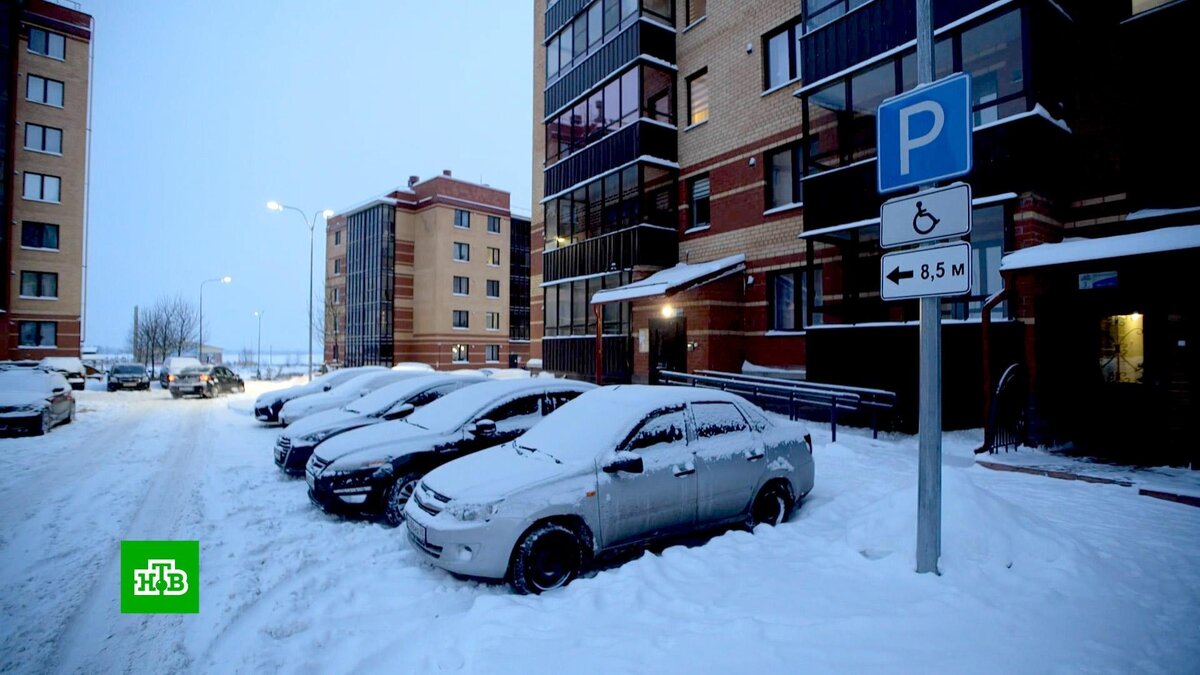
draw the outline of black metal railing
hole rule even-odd
[[[675,33],[669,29],[643,21],[638,21],[631,24],[578,65],[547,86],[544,93],[544,117],[548,118],[586,93],[640,55],[645,55],[669,63],[675,63]]]
[[[1028,402],[1026,381],[1024,369],[1020,364],[1012,364],[1003,373],[996,387],[986,421],[984,442],[982,446],[974,451],[978,454],[986,452],[995,453],[1002,449],[1006,452],[1018,449],[1028,441]]]
[[[890,413],[896,406],[896,394],[889,391],[810,382],[800,382],[781,379],[711,371],[693,374],[665,371],[659,373],[660,381],[667,384],[717,389],[737,394],[766,409],[788,415],[790,419],[828,419],[831,426],[832,441],[836,442],[838,418],[846,414],[861,413],[869,416],[873,437],[877,437],[880,413]]]
[[[676,130],[672,127],[668,127],[642,120],[621,129],[595,142],[576,153],[544,169],[544,193],[548,195],[556,194],[608,171],[627,164],[644,155],[674,162],[678,158]]]
[[[582,336],[581,337],[547,338],[542,340],[543,370],[566,375],[588,381],[595,381],[595,337]],[[605,335],[603,339],[603,371],[605,384],[627,383],[631,381],[633,365],[633,339],[629,336],[621,336]]]
[[[667,267],[674,266],[678,261],[678,237],[675,231],[667,228],[649,225],[638,225],[549,251],[543,253],[543,277],[545,282],[605,272],[630,269],[636,266]]]

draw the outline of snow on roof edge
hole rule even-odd
[[[744,268],[745,254],[735,254],[720,259],[694,264],[680,263],[673,267],[658,271],[646,278],[620,287],[599,291],[592,296],[591,304],[602,304],[608,302],[623,301],[660,295],[709,275],[724,271],[736,272],[738,267]]]
[[[1200,224],[1187,226],[1170,227],[1136,233],[1086,239],[1071,239],[1058,243],[1041,244],[1004,255],[1001,262],[1000,271],[1007,271],[1114,258],[1119,258],[1189,249],[1200,248]]]

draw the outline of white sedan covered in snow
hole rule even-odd
[[[254,413],[257,420],[266,423],[274,423],[279,421],[278,416],[283,406],[290,400],[311,394],[327,391],[361,374],[368,372],[382,372],[386,369],[379,366],[364,366],[335,370],[314,378],[305,384],[267,392],[259,396],[254,403]]]
[[[512,442],[458,459],[432,471],[421,481],[405,509],[410,542],[435,564],[459,575],[508,580],[517,591],[538,593],[570,583],[590,557],[667,536],[736,523],[782,522],[814,485],[811,440],[804,424],[770,419],[758,408],[739,396],[713,390],[654,386],[611,386],[585,393]]]
[[[426,370],[382,370],[365,372],[333,387],[327,391],[317,392],[291,399],[284,404],[278,414],[279,421],[285,427],[309,416],[323,411],[336,409],[388,385],[407,379],[430,374]]]

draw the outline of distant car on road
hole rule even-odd
[[[327,391],[314,393],[293,399],[284,404],[278,415],[281,425],[286,427],[313,414],[343,406],[384,386],[407,379],[429,374],[434,371],[409,370],[405,371],[385,370],[381,371],[367,371],[336,386]]]
[[[48,433],[53,426],[70,423],[75,417],[75,402],[70,384],[62,374],[38,369],[13,369],[0,371],[0,433],[26,433],[39,436]]]
[[[112,392],[122,389],[147,390],[150,388],[150,376],[143,364],[120,364],[112,366],[107,379],[107,391]]]
[[[482,382],[486,379],[479,375],[467,376],[429,373],[390,384],[334,410],[328,410],[314,414],[288,427],[277,439],[273,452],[276,464],[288,475],[303,476],[307,462],[317,444],[346,431],[406,417],[415,410],[465,386]]]
[[[386,422],[340,434],[318,445],[305,467],[310,499],[323,510],[344,515],[378,517],[393,527],[403,522],[404,508],[421,477],[434,468],[459,457],[514,439],[534,426],[554,410],[596,385],[563,379],[522,379],[489,381],[455,391],[423,407],[402,420]],[[591,433],[585,425],[572,433]]]
[[[172,397],[177,398],[187,395],[193,395],[211,399],[223,393],[236,393],[246,391],[243,379],[228,368],[221,366],[206,365],[202,366],[185,368],[171,380],[169,387]]]
[[[584,394],[511,443],[457,459],[427,474],[406,506],[409,541],[433,563],[457,575],[507,580],[518,593],[539,593],[568,584],[592,557],[664,537],[727,524],[781,523],[813,488],[814,470],[810,437],[803,424],[770,419],[757,407],[738,396],[718,391],[682,387],[611,386]]]
[[[335,370],[314,378],[306,384],[290,387],[265,393],[259,396],[254,403],[255,418],[261,422],[270,424],[279,422],[278,416],[284,404],[293,399],[310,394],[326,391],[362,373],[374,371],[382,372],[387,370],[379,366],[365,366]]]
[[[198,359],[194,357],[172,356],[165,359],[159,372],[159,381],[161,388],[165,389],[169,388],[172,377],[179,375],[185,368],[200,367],[203,365]]]
[[[86,371],[82,360],[77,357],[45,357],[39,363],[39,367],[61,373],[66,379],[73,390],[84,390],[86,382]]]

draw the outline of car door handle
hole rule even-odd
[[[680,467],[678,466],[674,468],[674,475],[677,477],[682,477],[694,474],[696,469],[693,467]]]
[[[744,453],[747,460],[753,462],[762,459],[765,455],[765,453],[759,450],[749,450]]]

